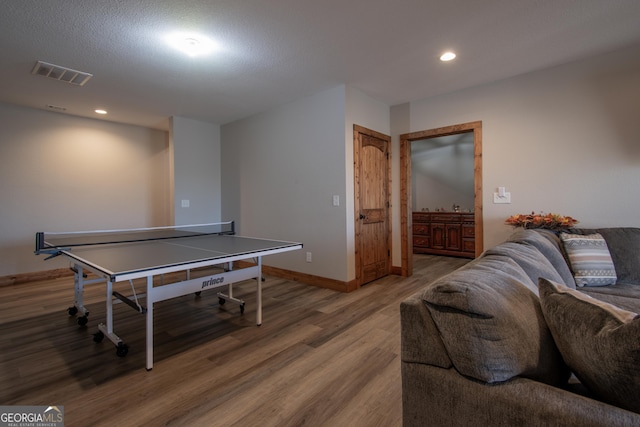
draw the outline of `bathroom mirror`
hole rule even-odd
[[[458,206],[460,212],[472,212],[474,207],[474,145],[473,132],[464,133],[411,141],[412,211],[455,211],[454,207]]]

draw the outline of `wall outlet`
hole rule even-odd
[[[306,252],[306,262],[312,262],[312,253],[310,252]]]
[[[332,205],[335,206],[339,206],[340,204],[340,199],[339,195],[333,195],[332,200]]]

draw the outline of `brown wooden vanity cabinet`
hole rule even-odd
[[[443,212],[413,212],[412,220],[413,240],[413,252],[418,253],[475,258],[475,222],[473,213]]]

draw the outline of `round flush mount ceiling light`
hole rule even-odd
[[[218,49],[217,43],[207,37],[198,34],[190,33],[174,33],[169,35],[166,39],[169,45],[178,50],[191,57],[204,56]]]
[[[444,62],[447,62],[452,60],[456,58],[456,54],[450,51],[444,53],[440,56],[440,60]]]
[[[93,111],[98,114],[105,115],[107,114],[107,111],[103,109],[97,109]]]

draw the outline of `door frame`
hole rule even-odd
[[[364,127],[354,124],[353,129],[354,161],[354,226],[355,236],[354,240],[355,250],[355,286],[357,290],[362,284],[362,274],[361,276],[362,262],[360,249],[361,239],[361,222],[359,218],[360,208],[360,152],[359,135],[362,134],[384,140],[387,144],[387,169],[386,173],[387,185],[387,199],[388,203],[387,210],[387,224],[388,270],[387,274],[390,274],[392,269],[392,232],[391,207],[391,137]]]
[[[475,257],[479,256],[483,250],[483,233],[482,212],[483,208],[482,193],[482,121],[475,121],[466,123],[404,134],[400,135],[400,188],[401,210],[401,275],[411,277],[413,268],[412,256],[413,250],[412,231],[411,166],[411,142],[418,140],[463,133],[473,132],[474,140],[474,204],[475,236]]]

